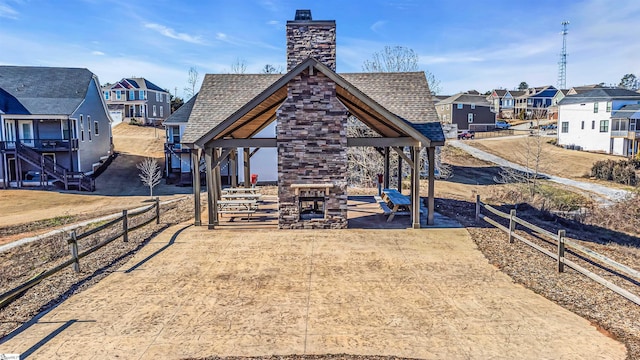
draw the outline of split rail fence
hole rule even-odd
[[[134,231],[147,225],[155,221],[158,225],[160,221],[160,207],[159,198],[155,198],[155,203],[145,208],[130,212],[123,210],[122,215],[106,223],[82,233],[78,234],[74,229],[67,240],[70,251],[70,259],[67,260],[51,269],[44,271],[27,281],[0,295],[0,309],[6,306],[26,291],[39,283],[45,279],[63,270],[68,266],[72,265],[75,272],[80,272],[80,260],[121,237],[122,237],[124,242],[128,241],[129,232]],[[78,241],[105,230],[110,227],[122,222],[122,229],[117,233],[89,248],[81,252],[78,251]],[[131,219],[155,210],[154,216],[134,226],[129,226]]]
[[[640,306],[640,297],[592,272],[565,257],[565,253],[567,250],[586,258],[590,261],[604,268],[611,269],[628,277],[640,280],[640,271],[634,269],[613,260],[588,248],[566,238],[566,231],[561,229],[555,234],[528,222],[516,216],[516,210],[512,209],[509,214],[500,211],[495,208],[480,201],[480,196],[476,195],[475,222],[483,220],[508,234],[508,242],[513,244],[516,239],[550,257],[556,261],[558,272],[562,273],[567,266],[595,281]],[[533,236],[543,240],[548,239],[555,243],[558,249],[555,253],[516,233],[516,223],[534,232]],[[482,209],[509,221],[508,227],[503,225],[483,214]]]

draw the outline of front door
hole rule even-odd
[[[7,148],[14,148],[15,146],[16,135],[15,126],[15,120],[6,120],[5,123],[5,140],[7,143]]]

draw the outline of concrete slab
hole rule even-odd
[[[602,334],[586,320],[523,288],[488,263],[474,245],[465,229],[393,230],[277,231],[208,230],[204,227],[184,229],[171,243],[172,236],[186,225],[180,225],[163,232],[121,269],[86,291],[70,298],[26,329],[0,345],[0,353],[20,353],[34,359],[66,358],[83,359],[123,358],[132,359],[172,359],[218,355],[265,355],[346,353],[368,355],[389,355],[429,359],[545,359],[625,359],[626,351],[622,344]]]

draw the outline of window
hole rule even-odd
[[[157,91],[155,94],[156,102],[160,102],[159,95],[160,95]]]
[[[474,114],[472,113],[468,113],[468,123],[472,123],[473,122]]]
[[[163,106],[160,106],[159,110],[160,108],[160,117],[163,117]]]
[[[170,94],[166,94],[165,96],[167,104],[168,103],[170,103]]]
[[[527,105],[532,105],[532,99],[527,99]]]
[[[84,141],[84,128],[83,115],[81,115],[79,116],[80,134],[80,139],[83,143]]]
[[[157,116],[156,111],[156,105],[153,105],[153,115],[154,117]]]
[[[69,140],[70,139],[69,124],[67,121],[62,120],[61,123],[62,135],[62,139],[67,140]]]
[[[129,96],[129,100],[135,100],[135,91],[130,91],[128,92]]]
[[[561,132],[564,133],[568,133],[569,126],[569,122],[562,122],[561,127]]]
[[[444,105],[441,105],[441,111],[444,111],[444,107],[445,109]]]
[[[609,130],[609,120],[601,120],[600,123],[600,132],[608,132]]]
[[[630,119],[629,128],[630,131],[636,131],[637,119]]]
[[[88,137],[89,141],[92,141],[92,137],[91,122],[91,116],[89,115],[88,114],[87,119],[88,133]]]
[[[463,104],[459,103],[457,105],[457,109],[463,109]]]
[[[449,104],[447,104],[446,107],[447,110],[449,110]]]
[[[139,99],[141,100],[145,100],[145,92],[142,90],[140,90],[139,93]]]
[[[471,105],[471,109],[475,109],[476,106],[475,103],[472,103]]]
[[[594,119],[592,122],[592,130],[595,129],[595,123],[596,123]]]
[[[122,95],[121,90],[116,90],[116,100],[121,100]]]
[[[104,91],[104,96],[105,100],[109,100],[110,96],[110,91]]]
[[[581,128],[583,131],[585,127],[585,123],[583,120],[581,123]]]
[[[594,113],[598,113],[598,108],[599,104],[598,102],[594,102],[594,106],[593,111]]]
[[[94,135],[98,136],[99,134],[99,123],[100,122],[96,121],[94,123]]]
[[[612,108],[612,102],[610,101],[609,100],[606,104],[606,112],[611,112]]]

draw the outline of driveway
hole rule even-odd
[[[605,204],[609,204],[613,201],[619,201],[624,199],[631,195],[629,191],[611,188],[597,184],[573,180],[544,173],[539,174],[546,177],[551,181],[583,190],[591,192],[601,197],[600,202]],[[502,167],[509,167],[519,171],[526,172],[530,171],[527,167],[511,162],[500,157],[481,150],[457,140],[450,140],[447,144],[461,149],[479,159],[494,163]]]
[[[626,351],[622,344],[602,334],[586,320],[518,285],[488,262],[477,249],[465,229],[393,230],[279,231],[208,230],[181,225],[168,229],[157,237],[120,270],[84,292],[73,296],[23,331],[0,345],[0,353],[20,353],[34,359],[68,358],[79,359],[109,358],[144,359],[172,359],[218,355],[254,356],[276,354],[339,354],[386,355],[430,359],[625,359]]]

